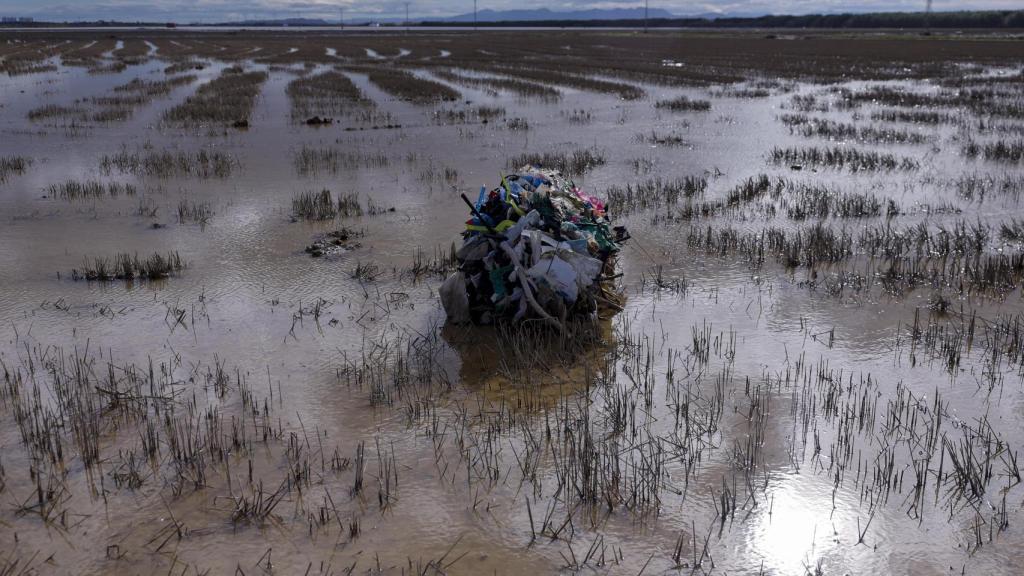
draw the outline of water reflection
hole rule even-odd
[[[460,381],[471,387],[481,387],[497,393],[520,391],[547,391],[558,394],[585,389],[595,376],[603,371],[614,338],[611,320],[602,320],[596,323],[581,322],[571,327],[569,335],[561,335],[545,327],[526,324],[518,326],[460,326],[446,323],[441,333],[446,343],[457,352],[460,362]]]
[[[744,529],[742,536],[752,558],[761,558],[765,573],[784,574],[814,573],[819,565],[824,566],[834,563],[838,556],[844,556],[839,546],[851,546],[858,541],[856,502],[849,499],[849,495],[839,490],[834,495],[828,484],[804,475],[774,475],[772,481],[776,488],[770,492],[768,500]],[[867,517],[860,519],[861,531],[868,527]]]

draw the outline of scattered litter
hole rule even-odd
[[[361,231],[356,231],[346,228],[342,229],[328,232],[317,237],[312,244],[306,247],[305,251],[313,257],[319,257],[339,254],[361,247],[360,243],[353,240],[363,235]]]
[[[441,301],[450,322],[488,324],[504,320],[518,322],[529,319],[543,321],[564,330],[566,322],[571,317],[596,316],[600,310],[622,310],[622,297],[614,288],[616,256],[629,234],[624,227],[611,225],[604,202],[585,193],[558,171],[527,166],[514,173],[504,176],[500,185],[492,190],[482,188],[475,203],[463,195],[472,215],[463,234],[463,243],[456,254],[460,269],[446,280],[440,290]]]

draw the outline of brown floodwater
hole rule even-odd
[[[706,177],[709,200],[760,174],[894,200],[899,216],[821,220],[828,229],[857,232],[869,226],[952,228],[960,221],[992,227],[985,254],[1019,254],[1021,248],[998,228],[1024,215],[1013,193],[967,198],[955,182],[966,174],[1008,181],[1024,176],[1023,164],[966,157],[962,146],[980,119],[1005,124],[1006,133],[977,137],[1021,141],[1021,117],[995,120],[957,107],[958,122],[933,125],[872,122],[883,102],[841,107],[842,94],[883,86],[906,92],[937,93],[941,78],[829,83],[779,81],[762,98],[710,88],[640,84],[647,94],[636,101],[559,85],[560,101],[549,101],[438,80],[462,93],[459,101],[423,106],[395,99],[357,69],[344,71],[390,125],[348,114],[321,128],[293,122],[286,86],[297,77],[329,70],[333,64],[276,64],[240,58],[246,68],[269,71],[247,128],[169,125],[162,115],[234,63],[204,57],[196,80],[137,106],[128,120],[103,123],[27,118],[40,105],[82,106],[133,79],[164,79],[163,39],[142,47],[149,57],[121,71],[99,74],[53,60],[56,70],[0,79],[0,156],[24,155],[33,164],[0,184],[0,356],[6,376],[0,408],[0,574],[201,573],[517,573],[944,574],[1013,574],[1024,559],[1024,488],[1014,474],[1024,421],[1024,391],[1016,345],[988,346],[990,323],[1024,312],[1017,286],[997,296],[949,287],[887,292],[865,256],[852,259],[872,287],[835,296],[816,283],[844,265],[793,268],[695,248],[687,235],[708,228],[797,230],[812,223],[752,208],[700,219],[664,219],[664,207],[639,209],[622,219],[633,235],[619,258],[626,308],[578,343],[535,341],[487,329],[446,326],[436,293],[444,275],[412,273],[417,254],[428,260],[449,250],[468,215],[460,196],[496,184],[510,157],[530,151],[597,150],[607,161],[576,180],[592,194],[650,178]],[[87,465],[71,422],[54,432],[65,442],[59,464],[30,449],[17,414],[38,387],[37,405],[63,410],[58,374],[85,370],[90,395],[133,365],[143,374],[145,396],[76,407],[98,445],[98,462]],[[236,164],[227,178],[161,177],[101,171],[104,154],[204,150],[226,153]],[[895,127],[924,135],[919,143],[892,144],[803,136],[778,119],[794,110],[795,94],[833,104],[809,115],[852,124]],[[769,162],[772,147],[837,146],[883,151],[918,161],[914,170],[851,170]],[[178,252],[188,267],[164,280],[89,282],[71,278],[88,258]],[[311,222],[292,217],[293,196],[325,188],[386,209],[380,213]],[[916,313],[922,323],[979,326],[952,369],[940,352],[911,342]],[[364,64],[460,57],[455,47],[407,48],[399,35],[388,50],[347,39],[346,55],[365,51]],[[388,159],[302,174],[293,160],[303,146]],[[51,195],[47,187],[70,180],[131,183],[136,194],[69,200]],[[317,235],[343,226],[362,233],[350,249],[320,259],[303,251]],[[504,109],[504,119],[444,124],[438,112],[482,106]],[[710,111],[670,112],[652,104],[681,95],[711,101]],[[177,221],[182,202],[209,204],[206,224]],[[275,502],[264,515],[238,514],[240,507],[256,495]],[[195,439],[196,459],[175,458],[182,436]],[[1020,75],[1020,69],[985,66],[972,75]],[[147,425],[157,429],[156,455],[145,457]],[[328,38],[310,54],[342,59]],[[945,315],[928,308],[938,292],[951,302]],[[1019,83],[1005,85],[1007,103],[1024,99]],[[304,53],[281,43],[253,53]],[[651,133],[678,135],[679,143],[650,143]],[[378,267],[372,278],[353,273],[364,264]],[[526,119],[529,130],[508,129],[511,118]],[[355,484],[364,450],[364,486]]]

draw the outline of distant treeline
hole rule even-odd
[[[761,16],[757,17],[735,17],[714,19],[700,18],[661,18],[648,20],[646,25],[652,28],[770,28],[867,29],[887,28],[892,29],[922,29],[926,28],[945,29],[1024,29],[1024,10],[937,12],[929,14],[922,12],[897,12]],[[413,27],[520,27],[593,28],[597,27],[616,28],[637,28],[643,26],[643,20],[548,20],[473,22],[454,22],[436,21],[412,23]],[[31,27],[36,28],[58,26],[83,27],[112,27],[135,26],[139,27],[174,26],[173,24],[140,22],[80,22],[66,23],[37,21],[29,23],[2,23],[0,27]],[[238,26],[237,22],[214,24],[180,24],[181,27],[196,26]],[[330,25],[325,23],[288,23],[292,27]],[[249,27],[276,26],[272,21],[265,24],[245,23]],[[404,24],[384,23],[383,26],[404,26]],[[346,26],[356,27],[369,25],[351,23]]]
[[[1008,11],[972,11],[927,13],[921,12],[901,12],[842,14],[788,15],[716,19],[696,18],[669,18],[648,20],[648,26],[654,28],[809,28],[834,29],[909,28],[917,29],[932,28],[952,29],[971,28],[991,28],[995,29],[1024,28],[1024,10]],[[631,20],[552,20],[548,21],[523,21],[479,22],[480,27],[638,27],[643,21]],[[432,22],[424,25],[433,26],[473,27],[473,22]]]

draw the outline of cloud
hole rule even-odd
[[[405,2],[401,0],[386,0],[379,2],[360,0],[154,0],[146,2],[139,0],[3,0],[0,15],[29,16],[44,20],[90,20],[214,22],[258,18],[312,18],[337,19],[340,8],[344,8],[346,19],[367,18],[396,18],[405,16]],[[706,13],[735,14],[794,14],[904,10],[909,11],[924,10],[925,0],[857,0],[853,2],[838,0],[653,0],[649,6],[681,15]],[[608,0],[478,0],[479,9],[501,10],[546,8],[559,11],[598,8],[641,7],[644,1],[626,2]],[[409,2],[411,17],[435,17],[469,13],[473,8],[473,0],[418,0]],[[934,0],[934,10],[1020,9],[1020,0]]]

